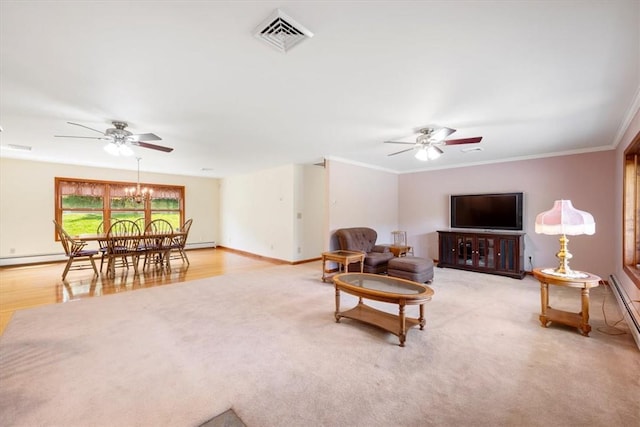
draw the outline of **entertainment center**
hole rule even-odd
[[[525,276],[524,267],[524,232],[500,232],[439,230],[439,260],[438,267],[447,267],[487,273],[501,275],[521,279]]]
[[[500,275],[521,279],[525,276],[524,265],[523,198],[523,192],[505,193],[456,195],[450,195],[450,230],[439,230],[439,260],[438,267],[448,267]]]

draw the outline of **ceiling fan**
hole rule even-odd
[[[457,130],[445,127],[427,127],[419,129],[417,138],[415,142],[391,141],[384,141],[384,143],[413,145],[412,147],[387,155],[392,156],[416,149],[415,157],[419,160],[425,161],[430,160],[434,160],[441,156],[444,152],[438,147],[444,145],[456,145],[478,143],[482,140],[482,137],[476,137],[456,139],[445,139]]]
[[[107,129],[103,132],[81,124],[70,122],[66,123],[85,128],[101,134],[102,136],[98,137],[86,136],[75,136],[55,135],[55,137],[72,138],[96,139],[111,142],[105,146],[105,151],[115,155],[124,155],[129,156],[134,154],[130,147],[132,145],[165,152],[172,152],[173,148],[152,144],[144,141],[156,141],[162,139],[153,133],[135,134],[125,129],[129,125],[125,122],[117,121],[112,121],[114,127]]]

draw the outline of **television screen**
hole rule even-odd
[[[517,192],[515,193],[484,194],[464,195],[451,195],[450,200],[451,228],[466,228],[496,230],[523,230],[523,192]]]

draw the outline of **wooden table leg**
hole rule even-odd
[[[324,255],[322,258],[322,281],[325,282],[326,280],[326,258]]]
[[[340,291],[336,285],[335,290],[335,303],[336,307],[334,317],[335,315],[336,322],[339,323],[340,321],[341,316],[339,315],[340,307]]]
[[[423,330],[425,325],[424,312],[424,304],[420,304],[419,307],[419,322],[420,330]]]
[[[400,346],[403,347],[405,346],[406,334],[405,312],[405,307],[404,302],[400,302],[399,307],[399,312],[400,332],[399,336],[400,342]]]
[[[582,288],[581,296],[582,308],[581,317],[582,315],[582,321],[580,327],[583,336],[588,336],[591,330],[591,326],[589,324],[589,289],[585,287],[586,288]]]
[[[539,317],[542,326],[546,328],[548,326],[549,322],[546,315],[547,311],[548,303],[548,283],[541,281],[541,314]]]

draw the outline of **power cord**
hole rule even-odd
[[[605,331],[603,327],[598,327],[597,330],[602,333],[614,336],[627,334],[627,331],[621,329],[616,326],[625,320],[623,316],[620,320],[614,322],[613,324],[609,324],[606,314],[605,309],[605,305],[608,293],[613,292],[608,284],[605,280],[603,283],[605,287],[609,291],[605,291],[602,304],[602,311],[605,323],[608,327],[613,329],[617,331],[617,333],[613,333],[611,332]]]

